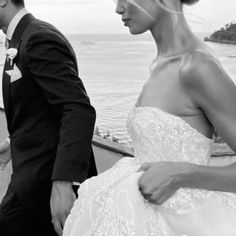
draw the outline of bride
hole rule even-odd
[[[136,105],[129,114],[127,121],[127,129],[133,141],[135,158],[123,158],[114,167],[103,173],[84,182],[78,192],[78,197],[65,224],[64,231],[64,236],[117,236],[121,235],[150,236],[236,236],[236,164],[220,167],[208,166],[212,147],[212,137],[215,129],[236,152],[236,87],[208,47],[194,36],[187,24],[182,9],[184,4],[192,4],[198,0],[117,0],[116,12],[121,15],[124,23],[129,29],[132,34],[140,34],[150,29],[158,48],[158,54],[150,68],[150,76],[144,86]]]

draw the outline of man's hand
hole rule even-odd
[[[75,200],[76,199],[75,194],[72,188],[72,184],[71,182],[59,181],[54,181],[52,187],[51,197],[50,204],[51,208],[52,222],[54,226],[56,233],[60,236],[62,235],[64,224],[66,219],[69,214]]]
[[[0,165],[1,171],[3,171],[8,163],[11,159],[10,145],[8,141],[6,140],[5,140],[0,143]]]
[[[187,181],[188,171],[190,167],[190,164],[178,162],[157,162],[155,163],[146,163],[142,165],[139,171],[145,171],[139,180],[139,187],[140,191],[145,199],[150,202],[157,205],[161,205],[171,197],[180,188],[185,186],[185,181]]]

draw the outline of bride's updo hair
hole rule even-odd
[[[200,0],[181,0],[182,4],[191,5],[196,3]]]

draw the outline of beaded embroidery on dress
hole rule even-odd
[[[142,163],[147,162],[170,161],[181,161],[193,163],[201,165],[208,165],[211,154],[212,145],[212,141],[193,128],[180,117],[173,115],[154,107],[135,107],[130,113],[127,120],[127,129],[133,141],[135,158],[124,157],[110,169],[101,174],[82,183],[78,192],[79,197],[75,202],[70,214],[66,221],[63,236],[182,236],[236,236],[236,230],[235,222],[236,216],[236,195],[232,193],[227,193],[194,189],[179,189],[170,199],[160,206],[153,205],[144,200],[138,189],[138,180],[143,173],[137,171]]]

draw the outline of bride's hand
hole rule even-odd
[[[142,165],[139,171],[145,171],[139,180],[139,187],[140,191],[145,199],[150,202],[157,205],[161,205],[171,197],[179,188],[184,187],[187,181],[187,177],[189,172],[189,168],[191,168],[191,164],[187,163],[179,162],[156,162],[154,163],[146,163]]]

